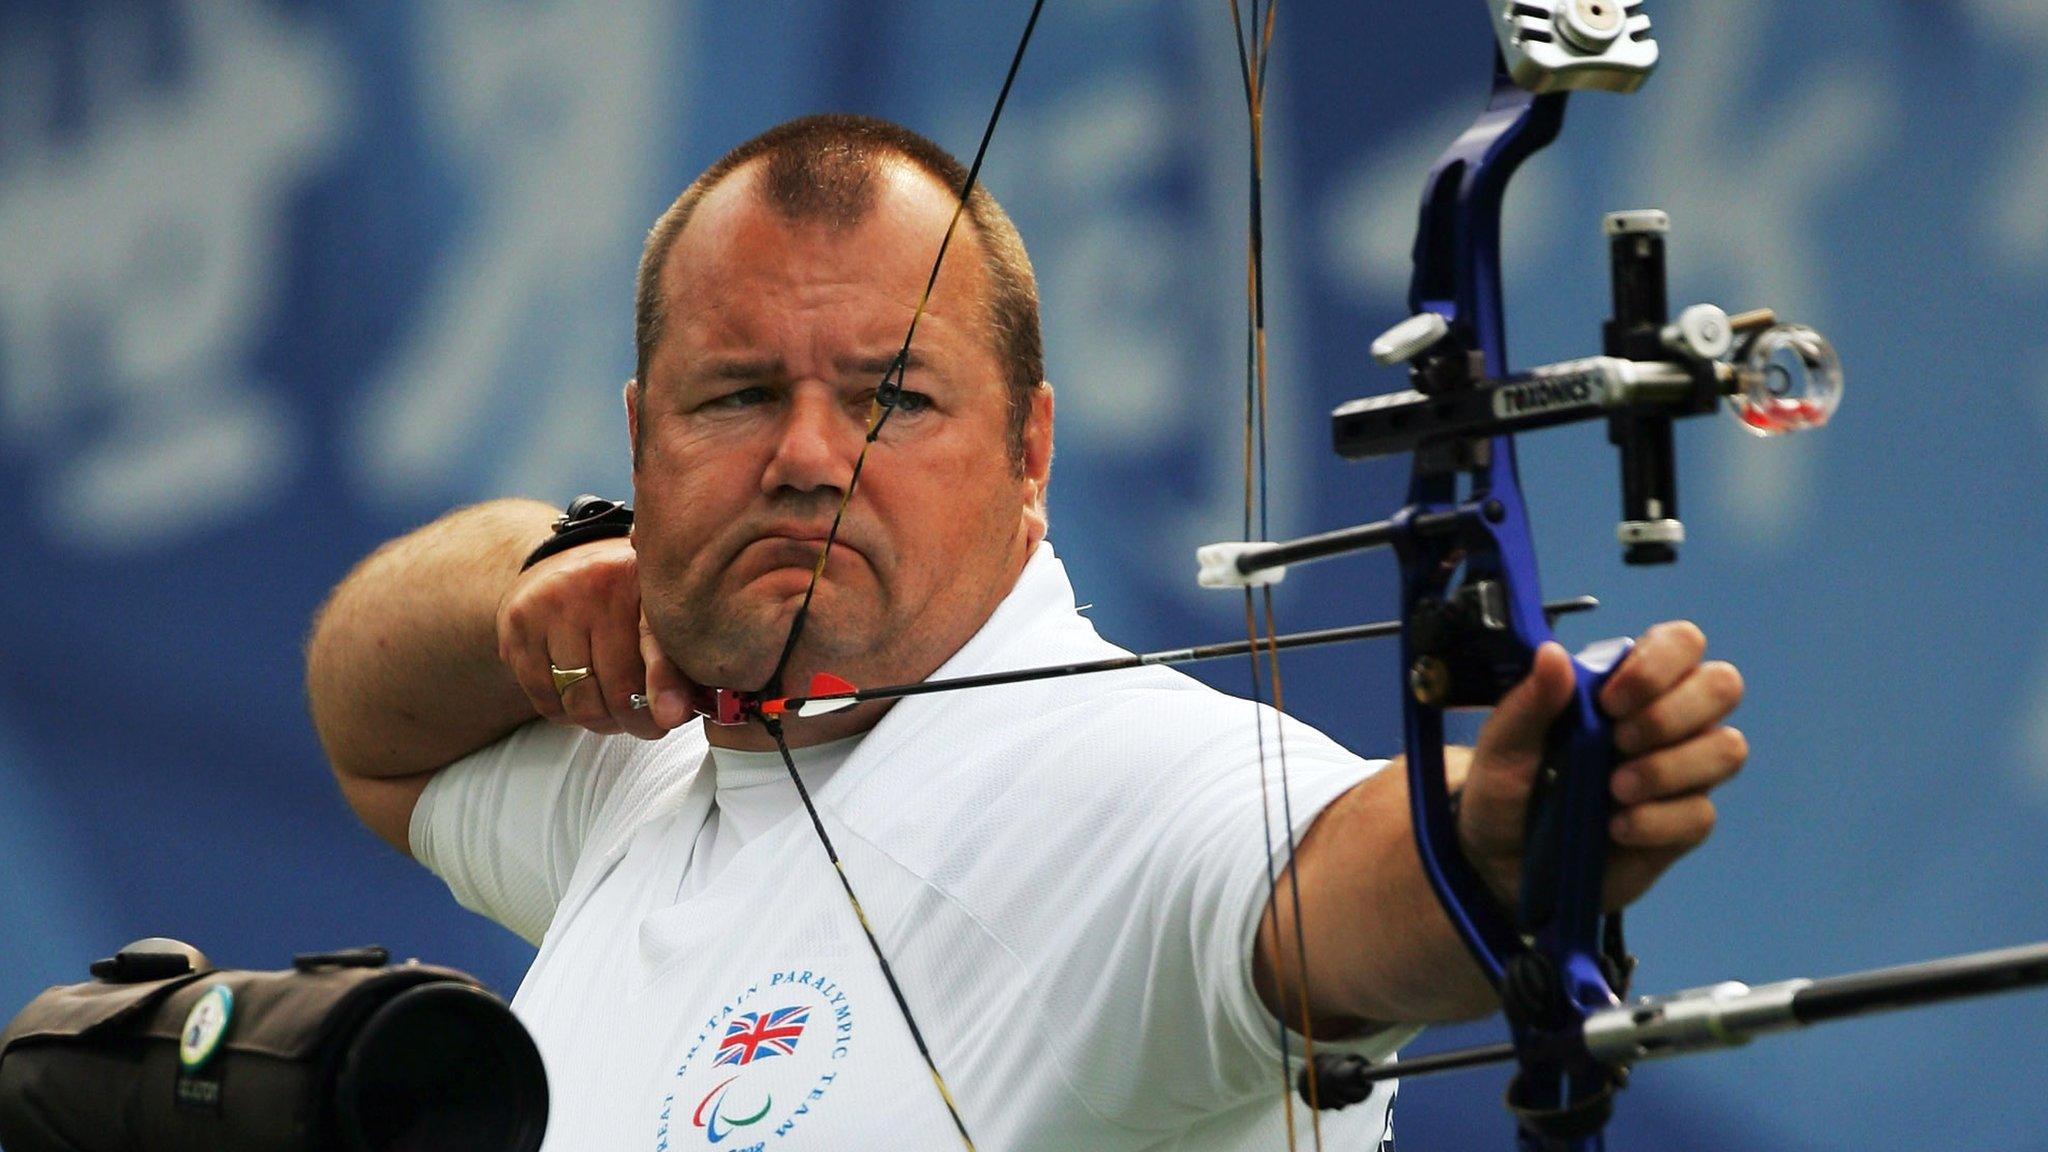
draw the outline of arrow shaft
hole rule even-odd
[[[856,703],[1121,670],[1156,665],[1172,665],[1241,656],[1256,650],[1283,650],[1398,635],[1400,624],[1392,620],[1306,631],[1255,640],[1238,640],[1088,661],[958,677],[810,696],[792,696],[772,703],[781,711],[793,711],[808,703],[823,701],[848,701]],[[1544,612],[1551,617],[1590,610],[1598,605],[1595,598],[1584,596],[1545,604]]]

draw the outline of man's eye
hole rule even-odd
[[[708,402],[707,407],[718,408],[742,408],[764,403],[771,399],[770,390],[763,386],[750,386],[719,396]]]
[[[923,393],[906,390],[899,393],[895,408],[902,413],[917,413],[929,410],[933,407],[932,397]]]

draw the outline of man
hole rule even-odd
[[[1113,654],[1082,617],[1044,534],[1054,403],[1040,370],[1034,285],[1014,227],[978,192],[921,313],[926,280],[965,173],[927,140],[874,120],[824,116],[792,122],[740,147],[692,184],[651,233],[639,280],[639,371],[625,391],[638,517],[631,537],[580,544],[520,570],[557,513],[514,500],[459,511],[379,550],[335,590],[308,647],[312,710],[346,797],[370,827],[444,876],[458,897],[541,945],[515,1003],[546,1056],[555,1100],[549,1147],[961,1147],[910,1020],[982,1148],[1268,1148],[1282,1141],[1278,1007],[1294,994],[1293,919],[1270,915],[1255,773],[1260,739],[1247,706],[1162,669],[879,703],[785,725],[796,768],[817,803],[816,830],[764,726],[699,723],[683,703],[691,684],[757,688],[772,675],[840,501],[854,489],[783,683],[799,685],[821,670],[877,685]],[[1322,1043],[1384,1058],[1423,1023],[1488,1012],[1492,995],[1443,918],[1415,860],[1402,781],[1297,724],[1286,726],[1313,1023]],[[1602,695],[1627,762],[1616,775],[1609,902],[1626,904],[1712,827],[1710,789],[1734,775],[1746,751],[1726,719],[1742,687],[1689,624],[1650,631]],[[1515,890],[1525,799],[1545,727],[1571,691],[1570,662],[1550,645],[1460,760],[1462,847],[1498,893]],[[853,486],[876,387],[918,315],[901,395]],[[1390,1088],[1325,1122],[1336,1146],[1365,1147],[1385,1134]],[[818,832],[828,834],[863,918],[836,879]],[[862,927],[898,977],[900,1009]]]

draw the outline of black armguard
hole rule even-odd
[[[579,545],[597,540],[629,535],[633,522],[633,509],[623,502],[607,500],[587,494],[578,497],[568,505],[563,516],[554,521],[552,535],[527,556],[521,567],[522,571],[529,569],[542,560]]]

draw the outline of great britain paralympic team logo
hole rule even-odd
[[[657,1117],[655,1152],[695,1147],[716,1147],[737,1152],[760,1152],[795,1131],[820,1105],[844,1071],[853,1049],[854,1019],[849,997],[836,981],[809,969],[776,972],[750,984],[698,1024],[667,1086]]]

